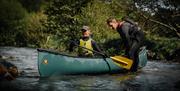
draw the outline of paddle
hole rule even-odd
[[[81,48],[89,50],[98,54],[102,55],[104,60],[108,66],[109,70],[110,73],[111,69],[111,68],[105,57],[107,57],[107,55],[103,53],[93,50],[87,48],[82,46],[79,46],[76,42],[72,41],[70,42],[73,42],[74,45]]]
[[[113,57],[109,57],[110,58],[119,66],[128,70],[130,70],[131,66],[132,66],[133,62],[132,60],[122,56],[111,56]],[[86,49],[90,51],[94,52],[103,56],[104,59],[105,57],[108,58],[108,57],[106,54],[93,50],[87,48],[82,46],[80,46],[75,42],[73,41],[71,42],[74,42],[75,46],[85,49]],[[109,63],[105,60],[109,67],[110,69]]]

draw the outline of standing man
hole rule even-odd
[[[108,26],[112,28],[112,29],[117,31],[120,35],[122,39],[123,43],[125,47],[125,52],[126,56],[129,56],[127,57],[134,60],[132,61],[134,61],[132,66],[131,69],[132,72],[136,72],[137,71],[139,59],[138,58],[138,52],[143,43],[144,39],[144,34],[138,27],[136,23],[131,20],[127,18],[124,19],[124,21],[119,21],[114,18],[110,18],[106,20],[108,21],[107,22]]]

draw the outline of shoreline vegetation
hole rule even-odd
[[[146,35],[145,44],[148,50],[148,58],[151,60],[169,60],[173,62],[180,62],[180,28],[179,7],[177,7],[179,4],[178,0],[163,0],[159,6],[158,1],[154,0],[143,0],[139,1],[129,0],[74,0],[64,0],[66,1],[58,0],[1,0],[0,3],[0,46],[30,47],[31,48],[41,48],[52,49],[63,52],[68,52],[69,41],[73,39],[78,39],[80,35],[80,30],[83,25],[87,25],[90,26],[93,33],[93,39],[95,39],[103,51],[109,55],[113,55],[117,54],[120,55],[124,54],[124,51],[118,51],[124,49],[120,46],[121,42],[119,34],[107,30],[111,30],[109,29],[106,23],[106,19],[110,17],[114,17],[120,20],[123,17],[127,16],[137,22],[145,34]],[[166,5],[164,7],[160,5]]]

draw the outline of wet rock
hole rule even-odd
[[[34,70],[31,68],[25,68],[25,70]]]
[[[0,59],[7,60],[7,61],[11,61],[16,60],[15,57],[11,56],[4,56],[0,55]]]
[[[14,80],[18,75],[18,70],[16,66],[11,63],[6,61],[2,59],[1,58],[0,65],[0,74],[1,78],[0,76],[1,80],[7,79],[5,80]]]
[[[19,74],[21,75],[25,75],[27,73],[24,71],[20,71]]]

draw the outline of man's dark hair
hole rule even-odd
[[[107,24],[108,24],[114,20],[116,18],[111,17],[106,20]]]

